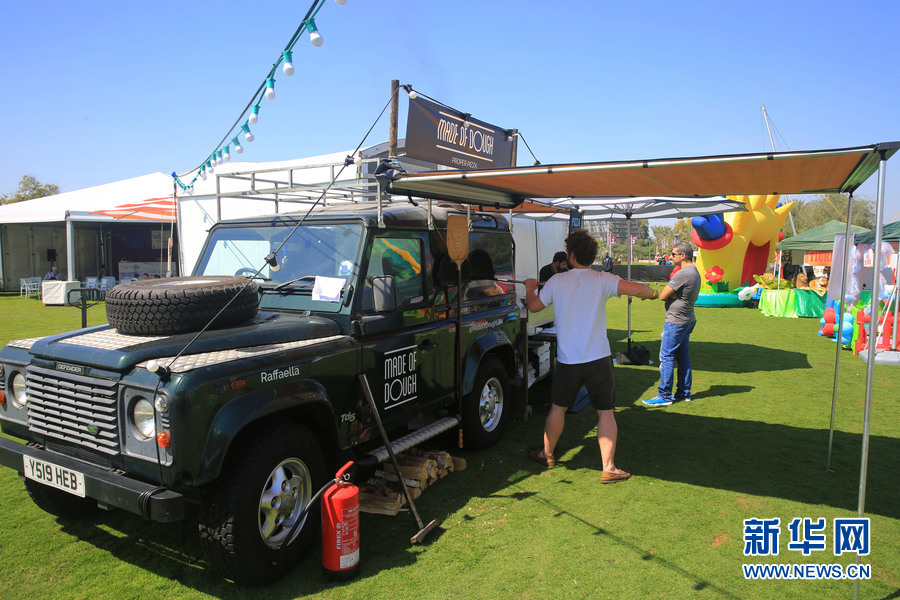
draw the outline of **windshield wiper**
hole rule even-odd
[[[271,281],[271,279],[262,275],[257,271],[251,268],[242,268],[235,271],[235,276],[240,276],[245,277],[250,279],[266,281]]]
[[[273,287],[274,291],[279,291],[283,288],[287,286],[306,279],[315,279],[316,275],[307,275],[299,277],[281,283]],[[310,287],[314,285],[314,284],[305,284],[304,287]]]

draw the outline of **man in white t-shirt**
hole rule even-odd
[[[592,406],[598,411],[597,435],[603,463],[602,484],[627,480],[631,474],[616,467],[614,461],[617,438],[617,427],[614,414],[615,388],[611,352],[607,334],[605,304],[610,297],[625,295],[649,299],[659,298],[658,291],[645,284],[623,280],[614,274],[590,269],[597,255],[597,242],[585,231],[577,230],[565,240],[569,270],[548,280],[540,293],[536,295],[537,279],[525,280],[527,307],[534,313],[553,304],[557,339],[557,361],[551,393],[551,406],[545,425],[543,449],[531,451],[531,459],[549,467],[557,464],[553,453],[564,428],[566,411],[572,406],[581,387],[587,387]]]

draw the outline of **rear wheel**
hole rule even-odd
[[[26,491],[34,503],[43,510],[55,516],[70,518],[83,518],[91,516],[99,511],[97,502],[90,498],[83,498],[52,488],[26,478],[25,483]]]
[[[494,357],[486,357],[480,365],[472,392],[464,398],[463,415],[464,442],[467,447],[474,449],[483,449],[494,445],[500,440],[511,410],[508,379],[508,374],[501,361]]]
[[[208,491],[201,510],[199,529],[204,552],[210,563],[226,577],[240,583],[258,585],[271,583],[285,574],[313,544],[320,524],[318,501],[302,518],[302,523],[288,541],[291,528],[325,480],[324,460],[315,437],[306,427],[294,424],[284,424],[258,430],[234,456],[235,460],[223,471],[218,482]]]

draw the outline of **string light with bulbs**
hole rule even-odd
[[[289,78],[294,74],[293,54],[294,46],[304,33],[308,33],[311,44],[316,47],[321,47],[325,40],[318,30],[315,18],[327,0],[314,0],[299,26],[257,90],[234,123],[212,153],[199,165],[180,175],[172,171],[172,176],[176,184],[184,191],[190,191],[198,178],[205,181],[208,174],[213,174],[216,167],[231,160],[231,146],[236,154],[242,154],[244,150],[240,137],[248,143],[254,142],[255,137],[249,127],[258,123],[259,119],[260,104],[263,98],[270,102],[276,98],[275,87],[275,75],[280,64],[282,73]],[[193,177],[187,185],[181,179],[193,173]],[[345,5],[348,0],[334,0],[337,5]]]

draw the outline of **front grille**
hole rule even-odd
[[[108,469],[113,467],[113,461],[111,456],[101,453],[89,448],[68,442],[56,441],[48,438],[44,447],[49,451],[56,454],[67,456]]]
[[[117,414],[117,381],[76,375],[33,366],[28,366],[26,375],[28,401],[27,405],[30,430],[62,442],[61,446],[76,446],[107,455],[118,455],[120,451]]]

